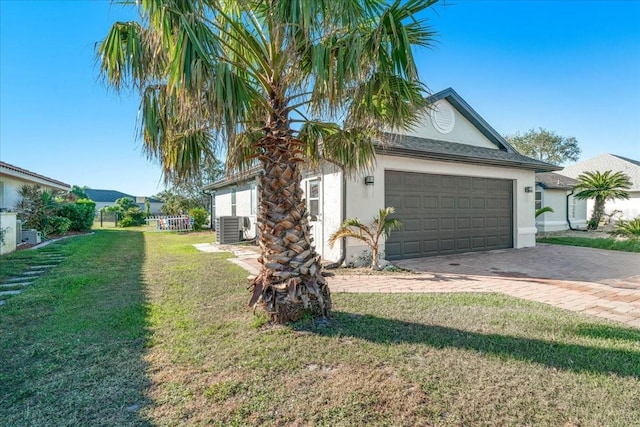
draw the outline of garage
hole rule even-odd
[[[451,175],[445,175],[385,170],[385,205],[394,207],[396,211],[394,217],[402,221],[402,230],[392,232],[385,245],[386,259],[393,260],[467,252],[509,248],[513,247],[513,184],[512,180]]]

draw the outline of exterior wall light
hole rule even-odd
[[[364,181],[366,185],[373,185],[374,183],[374,176],[365,176]]]
[[[524,189],[525,193],[529,193],[533,192],[533,187],[530,186],[526,186]]]

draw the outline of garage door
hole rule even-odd
[[[402,230],[393,232],[386,243],[386,259],[391,260],[513,247],[512,198],[513,186],[511,180],[427,174],[392,171],[385,171],[385,204],[396,209],[395,217],[402,222]]]

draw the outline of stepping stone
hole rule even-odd
[[[42,270],[39,270],[35,271],[26,271],[21,273],[22,276],[33,276],[42,274],[46,271]]]
[[[9,282],[19,282],[25,280],[25,278],[23,277],[11,277],[3,280],[8,283]]]
[[[4,305],[6,302],[5,300],[0,300],[0,306]]]
[[[0,291],[0,296],[2,296],[17,295],[21,293],[21,291],[19,290],[14,290],[10,291]]]
[[[16,282],[12,283],[0,284],[0,288],[7,288],[20,286],[24,287],[29,285],[33,283],[31,282]]]

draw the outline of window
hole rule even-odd
[[[317,221],[320,214],[320,179],[312,179],[307,182],[307,199],[309,212],[312,221]]]
[[[257,196],[256,183],[251,183],[250,186],[250,213],[251,215],[255,215],[257,210]]]
[[[236,216],[236,188],[232,188],[231,193],[231,216]]]
[[[536,191],[535,194],[535,210],[538,210],[542,208],[542,191]]]

